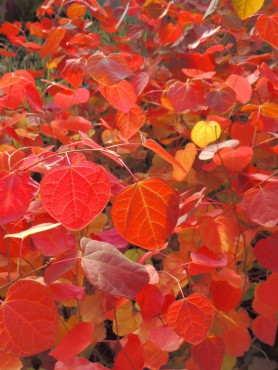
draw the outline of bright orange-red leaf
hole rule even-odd
[[[28,224],[25,219],[7,224],[5,228],[0,227],[0,254],[6,257],[11,258],[25,257],[30,250],[30,238],[26,238],[22,240],[15,238],[4,239],[7,233],[11,234],[21,232],[24,230],[28,229]]]
[[[273,307],[274,308],[278,311],[278,295],[276,294],[278,290],[278,273],[274,273],[268,277],[266,281],[259,284],[256,288],[255,292],[255,296],[257,297],[266,304]]]
[[[60,361],[65,361],[71,359],[84,350],[90,345],[92,341],[92,337],[94,330],[94,324],[86,322],[82,322],[75,327],[66,334],[59,343],[49,354],[51,356],[55,358]]]
[[[63,109],[67,109],[71,107],[75,104],[82,104],[87,102],[90,96],[89,90],[85,88],[79,88],[76,90],[67,90],[61,91],[56,93],[54,100],[55,105],[59,108]]]
[[[81,247],[83,251],[83,255],[81,264],[85,274],[91,284],[101,290],[111,295],[127,297],[132,300],[136,294],[148,284],[149,280],[149,275],[145,267],[137,263],[133,262],[126,257],[111,244],[86,238],[82,238],[81,243]]]
[[[55,27],[50,31],[48,35],[45,43],[42,48],[40,52],[40,58],[44,58],[58,49],[59,46],[66,33],[66,29],[62,27]]]
[[[195,159],[197,152],[195,144],[191,143],[187,143],[189,144],[186,144],[185,148],[177,151],[175,157],[176,160],[181,164],[185,171],[185,172],[180,170],[176,165],[173,169],[173,177],[174,177],[176,181],[180,181],[184,180],[184,179],[191,169]]]
[[[69,131],[79,132],[79,131],[87,133],[92,127],[92,123],[88,120],[80,116],[71,116],[64,120],[57,120],[51,121],[51,126],[61,130],[65,129]]]
[[[70,166],[62,166],[52,169],[45,174],[41,183],[41,196],[44,207],[53,218],[60,222],[66,227],[71,230],[80,230],[90,223],[103,209],[106,205],[110,197],[110,183],[105,171],[99,166],[91,162],[84,161]]]
[[[87,66],[88,71],[91,77],[98,82],[103,85],[115,85],[122,80],[129,76],[131,72],[130,68],[126,60],[119,54],[111,54],[107,56],[101,54],[97,54],[92,56],[88,59]]]
[[[137,335],[131,334],[128,337],[128,342],[124,346],[124,347],[118,354],[115,360],[113,370],[142,370],[144,367],[144,353],[143,348],[139,339]]]
[[[157,154],[173,166],[173,169],[177,171],[185,176],[187,174],[186,170],[178,160],[176,159],[161,146],[158,143],[151,139],[147,139],[144,143],[143,141],[143,146],[151,150],[155,153]]]
[[[249,82],[245,77],[238,75],[235,74],[231,74],[227,79],[226,81],[229,86],[236,92],[237,98],[238,101],[243,104],[247,103],[251,98],[252,94],[252,88]]]
[[[30,280],[21,280],[16,282],[9,288],[5,302],[0,307],[0,341],[2,350],[15,356],[22,357],[32,356],[48,349],[53,345],[56,337],[58,326],[58,314],[56,306],[47,288],[37,282]]]
[[[127,80],[122,80],[115,85],[111,86],[100,85],[99,88],[101,93],[108,102],[115,108],[125,113],[129,112],[132,107],[136,102],[137,96],[131,84]]]
[[[213,307],[210,301],[204,296],[195,293],[190,295],[184,299],[172,303],[168,309],[166,321],[169,326],[179,335],[185,340],[190,343],[196,345],[202,342],[208,334],[212,324],[214,316]]]
[[[193,358],[202,370],[221,370],[224,357],[225,353],[225,347],[223,342],[220,337],[215,335],[211,335],[204,339],[201,343],[196,346],[192,346],[192,354]]]
[[[164,297],[162,293],[158,287],[157,286],[148,284],[147,286],[138,293],[136,297],[136,301],[139,306],[140,307],[142,316],[144,320],[150,320],[154,317],[160,314],[164,301]]]
[[[278,14],[276,13],[275,13],[271,15],[263,14],[257,19],[256,24],[259,34],[262,39],[270,44],[277,49],[278,49]]]
[[[179,196],[177,192],[163,180],[158,178],[149,178],[128,187],[116,195],[112,208],[111,214],[114,223],[119,232],[129,241],[134,244],[150,250],[156,249],[162,247],[166,240],[173,230],[177,222],[179,214]]]
[[[241,146],[237,148],[224,148],[219,151],[214,155],[213,160],[214,163],[219,166],[224,165],[229,171],[234,172],[239,172],[243,169],[249,164],[253,157],[253,151],[251,147],[245,146]]]
[[[130,139],[144,124],[146,119],[146,116],[144,110],[138,105],[134,105],[129,111],[125,113],[126,112],[117,111],[116,116],[116,127],[120,132],[122,136],[126,139]]]
[[[278,188],[277,184],[273,183],[268,183],[262,187],[253,188],[249,190],[244,194],[242,202],[242,207],[245,213],[249,218],[252,221],[262,226],[269,227],[273,227],[277,225],[278,215],[278,209],[276,205],[278,197]]]

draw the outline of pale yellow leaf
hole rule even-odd
[[[61,225],[61,223],[42,223],[44,224],[39,224],[32,227],[31,228],[18,233],[11,234],[7,234],[3,237],[6,238],[15,238],[24,239],[29,236],[35,234],[52,229],[57,227]]]

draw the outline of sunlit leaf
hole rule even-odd
[[[99,166],[91,162],[84,161],[70,166],[62,166],[52,169],[45,174],[41,183],[41,197],[44,206],[51,216],[70,230],[80,230],[90,223],[103,209],[106,205],[110,197],[110,185],[109,180],[104,170]]]
[[[167,316],[166,320],[168,325],[179,335],[186,341],[192,344],[196,345],[202,342],[206,338],[212,325],[214,316],[213,307],[210,301],[205,297],[199,294],[195,293],[185,298],[186,299],[179,300],[171,304],[167,312]]]
[[[252,15],[259,11],[264,3],[264,0],[233,0],[232,3],[235,10],[237,14],[240,19],[244,20],[248,18]]]
[[[114,200],[111,214],[114,223],[119,232],[129,241],[134,244],[150,250],[162,247],[166,240],[173,230],[177,222],[179,214],[179,196],[177,192],[165,182],[161,179],[157,178],[149,178],[130,186],[118,193]]]
[[[264,14],[259,17],[256,22],[256,25],[260,36],[263,40],[267,42],[275,48],[278,49],[278,14],[276,13],[275,13],[271,15]],[[259,1],[262,2],[262,0]]]
[[[212,121],[198,121],[194,126],[191,132],[191,138],[194,143],[198,146],[202,148],[206,147],[208,144],[216,140],[220,137],[221,131],[221,127],[218,122]]]
[[[57,50],[60,45],[60,43],[64,37],[66,33],[66,29],[62,27],[54,27],[56,28],[52,28],[48,35],[45,43],[42,48],[40,52],[40,58],[44,58],[50,54]]]

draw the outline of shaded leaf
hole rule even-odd
[[[118,354],[115,360],[113,370],[142,370],[144,366],[144,353],[143,348],[139,339],[137,335],[131,334],[128,336],[128,340],[124,347]]]
[[[81,264],[86,276],[92,285],[105,292],[112,295],[121,296],[133,299],[136,294],[148,284],[149,280],[149,275],[144,266],[131,261],[109,243],[101,242],[83,238],[81,241],[81,246],[83,251],[83,255]]]
[[[257,338],[266,343],[270,346],[273,346],[275,342],[276,335],[277,329],[277,320],[275,316],[265,315],[260,315],[255,318],[252,323],[252,328],[253,332]]]
[[[6,352],[19,357],[25,357],[33,355],[49,349],[54,343],[58,327],[58,313],[54,302],[48,290],[42,285],[34,281],[28,280],[21,280],[16,282],[9,288],[5,302],[0,307],[0,338],[1,348]]]
[[[149,178],[128,187],[116,195],[113,204],[111,214],[115,226],[125,239],[134,244],[150,250],[162,247],[166,240],[173,230],[177,222],[179,214],[179,196],[177,192],[165,182],[161,179],[157,178]]]
[[[276,201],[278,198],[278,188],[277,184],[273,183],[267,183],[265,186],[251,189],[246,192],[243,196],[242,205],[243,210],[250,220],[262,226],[269,227],[274,227],[278,222],[278,209],[276,205]]]
[[[70,166],[62,166],[52,169],[45,174],[41,183],[41,196],[43,204],[45,208],[53,218],[60,222],[66,227],[71,230],[80,230],[89,224],[103,209],[106,205],[110,197],[110,182],[104,170],[99,166],[91,162],[84,161]]]
[[[236,102],[237,96],[236,92],[230,87],[227,85],[223,85],[221,88],[210,90],[206,96],[206,101],[209,108],[216,112],[218,113],[216,114],[223,113],[224,113],[231,109],[235,102]]]
[[[254,251],[255,256],[260,264],[264,267],[273,271],[274,272],[278,272],[278,234],[274,234],[269,237],[262,239],[257,242],[255,246]]]
[[[196,345],[203,341],[208,334],[214,318],[213,307],[210,301],[205,297],[196,293],[190,295],[184,299],[172,303],[168,309],[166,320],[168,325],[179,335],[188,342]]]
[[[7,173],[9,172],[0,171],[0,197],[1,201],[0,214],[0,224],[5,224],[13,221],[18,219],[23,216],[29,205],[32,200],[36,195],[38,193],[39,187],[38,183],[31,178],[26,175],[20,174],[15,172]]]
[[[222,370],[222,363],[224,358],[225,352],[225,347],[223,342],[220,337],[215,335],[211,335],[204,339],[201,343],[196,346],[192,346],[192,356],[195,361],[202,370]]]

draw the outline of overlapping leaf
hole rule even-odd
[[[82,263],[81,261],[82,267],[86,276],[92,285],[105,292],[112,295],[126,297],[131,299],[142,289],[149,283],[149,275],[146,269],[141,265],[131,261],[109,243],[102,242],[91,240],[87,238],[83,238],[81,241],[81,245],[83,252]]]

